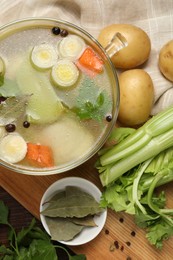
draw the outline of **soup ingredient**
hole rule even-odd
[[[17,81],[20,91],[22,95],[31,95],[26,108],[27,121],[31,123],[40,124],[45,124],[54,122],[58,120],[64,109],[62,104],[57,95],[50,82],[49,78],[43,73],[35,70],[31,65],[27,57],[17,71]]]
[[[57,255],[57,248],[65,251],[69,260],[76,260],[74,259],[82,260],[86,260],[86,256],[81,254],[72,256],[67,250],[66,248],[60,245],[54,245],[51,240],[47,233],[42,230],[41,228],[36,225],[36,220],[33,218],[29,226],[23,228],[17,232],[13,226],[9,222],[9,212],[10,214],[9,208],[5,205],[3,201],[0,201],[0,224],[6,226],[7,230],[7,236],[8,244],[6,245],[0,244],[0,251],[1,259],[26,259],[30,260],[39,259],[47,259],[48,255],[50,260],[57,260],[59,259]]]
[[[33,48],[31,54],[31,60],[34,65],[35,66],[40,69],[48,69],[52,67],[56,62],[58,58],[58,54],[52,45],[44,44],[40,44],[42,45],[38,45]]]
[[[4,83],[4,79],[5,69],[5,65],[3,60],[0,56],[0,85],[1,87]]]
[[[51,234],[51,238],[58,241],[62,240],[67,241],[73,239],[76,235],[80,233],[83,228],[88,226],[91,227],[95,225],[93,218],[95,214],[98,214],[102,212],[102,210],[99,206],[99,204],[92,195],[84,191],[78,187],[72,186],[67,186],[64,190],[57,193],[50,200],[45,203],[49,205],[40,213],[46,216],[46,221],[48,225]]]
[[[53,124],[45,126],[40,135],[36,134],[36,140],[40,143],[51,147],[53,152],[55,164],[58,165],[71,161],[71,162],[77,160],[83,156],[90,150],[93,145],[94,141],[94,137],[93,133],[80,124],[80,121],[76,117],[76,115],[70,115],[64,114],[58,121]],[[35,131],[33,134],[33,138],[35,138],[34,135]]]
[[[85,120],[89,119],[93,119],[101,122],[109,112],[110,114],[112,110],[112,103],[110,99],[110,97],[107,92],[103,90],[101,93],[100,90],[93,80],[92,80],[88,77],[87,77],[82,81],[81,88],[79,89],[79,93],[75,107],[72,108],[72,112],[73,111],[78,115],[80,119]]]
[[[78,61],[81,66],[97,73],[101,73],[103,70],[103,60],[96,54],[92,48],[88,47],[84,50],[84,51],[80,57]]]
[[[51,148],[47,146],[38,144],[31,143],[27,143],[27,151],[26,158],[29,162],[35,166],[42,167],[52,167],[54,166],[54,162],[53,155]]]
[[[98,40],[104,48],[107,46],[115,34],[116,33],[121,33],[125,38],[127,40],[128,46],[122,49],[115,54],[111,59],[114,64],[116,68],[127,69],[131,69],[136,67],[144,63],[149,57],[151,49],[151,43],[149,37],[145,31],[140,28],[130,24],[112,24],[102,29],[98,37]]]
[[[84,41],[81,37],[74,35],[69,35],[60,41],[60,43],[58,43],[58,50],[61,57],[65,58],[69,58],[71,60],[75,60],[79,58],[84,50],[84,49],[86,46],[85,42]]]
[[[2,126],[6,126],[4,125],[10,124],[18,119],[23,116],[26,110],[26,107],[28,100],[30,97],[26,95],[26,96],[11,97],[7,98],[4,102],[0,103],[0,125]]]
[[[124,72],[123,72],[119,75],[120,97],[120,106],[119,110],[118,119],[123,125],[128,126],[133,126],[142,124],[147,121],[150,115],[151,111],[154,101],[154,88],[152,80],[149,74],[143,70],[141,69],[135,69],[131,70],[128,70]]]
[[[27,151],[27,146],[25,141],[22,136],[16,133],[12,133],[12,134],[5,135],[0,141],[0,158],[6,162],[9,163],[17,163],[24,159],[26,155]]]
[[[172,67],[173,61],[173,40],[172,40],[168,42],[161,48],[159,55],[159,66],[160,70],[162,73],[168,80],[173,81],[173,65]]]
[[[0,96],[0,104],[6,100],[6,97]]]
[[[24,121],[23,124],[24,128],[29,128],[30,124],[28,121]]]
[[[67,30],[65,29],[61,29],[60,32],[61,37],[65,37],[69,34]]]
[[[103,193],[102,196],[100,205],[104,207],[108,206],[109,207],[117,212],[124,211],[135,216],[135,221],[138,226],[146,230],[147,234],[146,236],[150,243],[160,249],[161,249],[163,245],[163,241],[173,235],[173,218],[172,220],[173,209],[167,209],[165,203],[166,205],[166,200],[164,190],[159,193],[155,194],[154,193],[155,188],[169,182],[173,181],[173,170],[172,166],[173,156],[173,146],[169,147],[171,148],[166,149],[157,155],[139,164],[135,167],[126,172],[125,174],[116,180],[113,184],[108,186]]]
[[[52,68],[51,75],[53,80],[55,84],[61,87],[68,87],[73,86],[76,82],[79,76],[79,71],[74,63],[68,59],[60,59]]]
[[[56,35],[59,35],[60,33],[60,28],[58,27],[53,27],[52,29],[52,33]]]
[[[100,179],[103,185],[106,186],[115,181],[126,172],[132,168],[158,154],[173,145],[173,141],[172,137],[173,131],[173,107],[169,107],[169,108],[161,112],[154,116],[143,125],[130,135],[122,141],[107,151],[99,158],[98,165],[98,169],[100,173]]]
[[[9,132],[13,132],[17,129],[16,128],[15,124],[9,123],[11,124],[7,124],[5,127],[6,131]]]

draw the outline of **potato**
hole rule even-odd
[[[148,73],[141,69],[132,69],[121,73],[119,76],[120,96],[120,106],[118,118],[119,122],[126,126],[135,126],[140,125],[147,121],[149,117],[153,105],[154,99],[154,88],[152,80]]]
[[[116,68],[127,69],[131,69],[136,67],[144,63],[149,57],[151,49],[151,43],[149,38],[147,34],[142,29],[130,24],[112,24],[102,29],[98,37],[98,40],[103,47],[105,48],[111,40],[116,32],[120,32],[126,39],[128,43],[128,46],[122,49],[114,55],[111,59]]]
[[[173,81],[173,40],[171,40],[161,48],[159,55],[159,68],[162,73],[168,80]]]

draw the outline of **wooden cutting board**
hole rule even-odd
[[[104,260],[109,259],[124,260],[128,259],[137,260],[154,260],[158,259],[171,260],[173,259],[173,237],[164,243],[164,246],[162,251],[157,250],[150,245],[148,243],[145,237],[145,231],[138,228],[135,224],[132,216],[121,213],[116,213],[111,210],[108,210],[108,217],[105,226],[99,235],[92,241],[86,244],[80,246],[70,247],[75,252],[84,254],[87,256],[87,260],[97,260],[95,259]],[[23,175],[9,171],[0,166],[0,185],[32,214],[39,219],[39,205],[43,194],[50,185],[57,180],[69,176],[76,176],[85,178],[95,183],[101,190],[102,188],[96,169],[93,166],[97,158],[93,157],[92,159],[77,168],[62,174],[47,176],[39,176]],[[168,206],[171,206],[171,201],[173,196],[172,183],[166,186],[168,201]],[[135,232],[135,237],[130,233],[133,231]]]

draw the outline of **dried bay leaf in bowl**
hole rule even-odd
[[[85,226],[92,227],[97,226],[94,220],[94,216],[90,215],[91,216],[87,216],[82,218],[75,218],[77,217],[69,218],[65,218],[67,219],[75,224]]]
[[[75,217],[79,218],[100,213],[103,211],[100,207],[98,202],[89,194],[80,189],[75,187],[69,186],[67,189],[67,194],[65,191],[65,195],[64,197],[60,197],[59,196],[57,200],[51,200],[49,201],[49,205],[40,213],[44,215],[44,216],[55,217],[64,217],[62,218],[71,217]],[[72,191],[69,190],[72,189]]]
[[[46,191],[43,196],[41,200],[40,207],[40,215],[41,221],[47,233],[51,236],[52,240],[58,241],[63,244],[74,246],[82,245],[90,241],[96,237],[101,231],[105,223],[107,214],[107,210],[100,207],[99,203],[101,196],[101,191],[94,184],[83,178],[75,177],[68,177],[57,181],[50,186]],[[67,217],[63,209],[64,207],[63,202],[59,203],[61,200],[70,201],[75,203],[74,205],[70,203],[67,205],[69,205],[67,212],[69,214],[68,210],[70,211],[70,205],[73,210],[76,204],[78,209],[80,217]],[[62,207],[64,217],[50,217],[43,214],[47,209],[53,210],[55,205],[58,205],[58,213]],[[84,208],[84,206],[88,209],[85,214],[81,214],[81,208]],[[62,228],[63,226],[63,231],[58,228],[60,224]],[[94,205],[94,210],[90,211],[92,205]],[[80,203],[76,202],[76,198],[78,201],[80,197]],[[87,213],[89,215],[82,217],[80,215],[85,215]],[[83,202],[87,200],[87,205]],[[72,222],[67,224],[67,221]],[[70,226],[72,230],[69,231]],[[65,220],[64,224],[61,223]],[[51,227],[48,227],[50,223]]]
[[[63,240],[64,241],[68,241],[72,239],[78,234],[81,232],[84,227],[84,226],[79,225],[75,224],[67,219],[65,218],[54,218],[46,217],[46,221],[50,231],[51,237],[52,240],[59,241]]]

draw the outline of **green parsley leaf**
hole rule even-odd
[[[9,224],[8,221],[9,210],[7,206],[5,205],[3,201],[0,201],[0,224]]]

